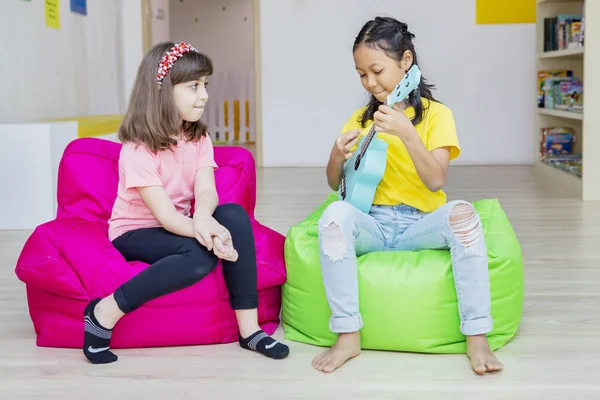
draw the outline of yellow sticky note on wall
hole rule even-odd
[[[45,13],[46,25],[51,28],[60,29],[60,0],[44,0],[45,4]]]
[[[535,23],[536,19],[536,0],[476,0],[476,24],[516,24]]]

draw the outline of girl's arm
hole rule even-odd
[[[449,148],[445,147],[434,149],[431,152],[426,148],[413,126],[414,133],[406,136],[402,139],[410,155],[417,172],[420,178],[428,189],[432,192],[436,192],[442,189],[446,182],[448,168],[449,164],[450,154]]]
[[[354,129],[343,134],[338,137],[335,142],[331,152],[326,171],[328,183],[332,190],[337,191],[341,182],[344,162],[352,156],[351,149],[357,144],[360,131],[360,129]]]
[[[146,205],[165,230],[180,236],[189,237],[195,237],[193,223],[192,219],[180,214],[175,208],[171,200],[168,196],[163,186],[147,186],[145,187],[138,187],[137,189]]]
[[[201,217],[212,216],[219,202],[214,176],[214,169],[211,165],[206,167],[201,167],[196,171],[194,184],[195,206],[195,212],[194,217]]]
[[[219,200],[216,188],[213,166],[205,166],[197,169],[195,176],[194,186],[195,200],[195,212],[193,218],[193,227],[195,231],[195,236],[199,242],[210,250],[213,250],[214,241],[213,237],[217,236],[220,240],[221,249],[216,249],[224,253],[232,247],[231,236],[230,232],[216,220],[213,216],[215,210],[218,205]]]
[[[448,147],[441,147],[429,151],[419,136],[417,131],[408,117],[401,111],[382,105],[374,115],[374,122],[379,132],[386,132],[394,134],[400,138],[406,147],[410,155],[417,172],[420,178],[428,189],[432,192],[436,192],[442,189],[446,182],[448,168],[450,157],[450,152]]]
[[[330,157],[327,166],[326,172],[328,184],[333,191],[337,191],[341,182],[343,168],[344,164],[344,160],[338,160],[331,156]]]

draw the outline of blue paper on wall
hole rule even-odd
[[[70,0],[70,7],[72,12],[77,13],[84,14],[82,15],[87,15],[87,0]]]

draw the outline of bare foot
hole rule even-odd
[[[491,349],[485,335],[477,335],[475,336],[467,336],[467,354],[470,359],[472,368],[476,373],[481,374],[488,372],[494,372],[503,370],[504,368],[503,364],[496,358]]]
[[[328,350],[319,354],[313,359],[312,366],[316,369],[323,372],[330,373],[339,368],[348,360],[359,355],[361,351],[360,342],[360,332],[355,332],[351,333],[340,333],[335,344]]]

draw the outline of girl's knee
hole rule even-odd
[[[448,222],[451,232],[458,241],[460,243],[467,248],[476,246],[479,241],[482,240],[483,231],[480,219],[473,205],[464,201],[453,201],[450,206],[450,210],[448,218]]]
[[[332,222],[336,222],[340,225],[348,221],[352,211],[353,206],[343,201],[334,201],[327,206],[323,212],[321,217],[319,221],[319,225],[321,228],[331,223]]]
[[[249,223],[249,218],[248,214],[244,208],[240,205],[236,203],[226,203],[216,207],[213,216],[221,225],[227,226],[233,224],[237,225],[245,222]]]
[[[194,239],[194,243],[182,246],[181,253],[180,253],[186,261],[187,267],[184,272],[191,282],[197,282],[201,280],[213,271],[217,265],[219,260],[215,255]]]
[[[350,209],[352,206],[345,202],[341,201],[337,201],[330,204],[324,211],[319,222],[319,234],[321,249],[326,256],[332,261],[341,261],[344,257],[348,247],[347,240],[352,240],[352,236],[347,234],[346,227],[349,221]]]

